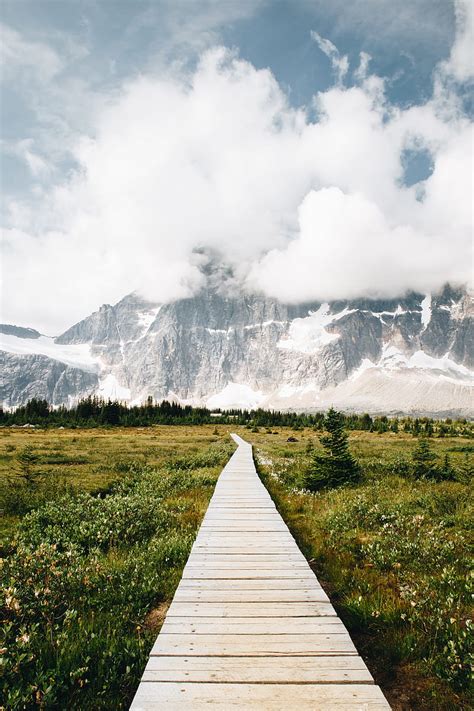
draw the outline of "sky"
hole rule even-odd
[[[472,174],[473,2],[465,0],[232,0],[3,0],[0,9],[2,60],[0,170],[2,197],[1,321],[34,327],[49,335],[58,334],[105,303],[113,303],[134,290],[156,303],[189,296],[206,286],[202,266],[209,255],[231,267],[239,287],[290,302],[404,295],[409,289],[429,293],[446,283],[468,284],[472,273]]]

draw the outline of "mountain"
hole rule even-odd
[[[445,286],[438,294],[426,295],[411,293],[400,299],[347,301],[290,305],[262,296],[245,293],[236,287],[228,288],[217,280],[209,279],[207,288],[195,296],[160,305],[148,302],[132,293],[114,305],[106,305],[53,340],[34,330],[0,325],[1,398],[7,407],[15,406],[36,395],[58,405],[93,393],[134,402],[143,401],[148,395],[212,407],[270,407],[315,410],[334,405],[342,409],[375,412],[471,416],[474,379],[474,300],[467,290]]]

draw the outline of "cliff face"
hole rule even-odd
[[[58,403],[94,391],[104,395],[138,402],[150,395],[157,399],[169,397],[216,407],[255,405],[310,409],[329,406],[333,401],[348,409],[470,414],[473,378],[474,352],[473,300],[466,291],[446,287],[437,295],[411,294],[401,299],[285,305],[269,298],[234,291],[225,293],[213,285],[196,296],[162,305],[148,303],[131,293],[115,305],[106,305],[53,340],[42,338],[27,341],[38,357],[14,345],[18,339],[11,331],[1,337],[0,346],[7,352],[1,396],[9,406],[24,402],[39,385],[38,368],[44,369],[42,380],[52,384],[43,396]],[[57,377],[59,361],[71,371]]]
[[[33,398],[46,399],[50,404],[57,405],[66,404],[78,397],[86,396],[95,392],[98,387],[99,383],[97,374],[67,365],[57,360],[38,354],[20,356],[0,351],[0,367],[2,374],[0,381],[0,399],[8,404],[16,405],[24,403]]]

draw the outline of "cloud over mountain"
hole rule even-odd
[[[347,68],[338,72],[338,84],[314,97],[314,106],[295,110],[269,70],[259,70],[230,50],[220,46],[204,52],[193,70],[173,66],[137,76],[101,100],[90,135],[77,139],[72,150],[76,166],[65,181],[37,190],[30,203],[11,200],[5,242],[4,289],[12,301],[4,317],[24,315],[24,321],[54,331],[106,301],[114,301],[134,289],[157,301],[167,301],[194,292],[204,282],[196,250],[210,250],[221,254],[249,289],[263,289],[267,294],[289,301],[399,295],[408,289],[431,290],[447,281],[466,282],[470,277],[472,126],[456,93],[459,82],[468,81],[465,16],[459,3],[459,32],[449,60],[436,70],[434,96],[425,103],[401,109],[387,102],[383,79],[371,74],[365,53],[355,83],[342,85]],[[404,180],[404,155],[429,152],[433,168],[430,176],[409,187]],[[342,62],[333,44],[330,55]],[[29,287],[21,291],[16,287],[20,281]],[[48,54],[51,73],[57,69]],[[320,46],[329,47],[318,34]]]

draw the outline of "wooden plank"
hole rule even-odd
[[[249,551],[242,547],[238,553],[218,552],[213,551],[209,552],[197,550],[192,551],[188,560],[194,559],[219,560],[227,560],[237,562],[242,559],[256,562],[265,560],[278,561],[302,561],[308,566],[307,562],[303,555],[298,550],[285,551],[281,552],[272,550],[270,551]]]
[[[243,617],[227,618],[205,617],[193,618],[176,616],[167,618],[162,626],[161,633],[176,634],[274,634],[285,635],[289,633],[294,634],[347,634],[346,629],[338,617],[291,618],[290,623],[287,617],[253,618]]]
[[[228,617],[307,617],[336,614],[331,605],[325,602],[294,602],[280,601],[272,603],[254,602],[241,602],[217,603],[197,602],[193,603],[181,602],[173,600],[168,610],[167,617],[174,616],[182,617],[187,616],[194,617],[198,616],[209,617],[214,616],[223,618]]]
[[[191,589],[206,590],[204,589],[235,591],[256,590],[278,590],[282,591],[286,590],[313,591],[324,593],[324,591],[316,579],[311,580],[294,577],[290,579],[284,578],[262,579],[241,579],[237,580],[221,579],[216,580],[202,579],[190,579],[182,580],[176,592]]]
[[[277,570],[281,569],[290,571],[293,576],[293,571],[297,571],[301,570],[308,571],[313,575],[311,570],[306,562],[281,560],[273,561],[262,560],[256,561],[241,559],[237,561],[204,559],[196,557],[196,559],[190,559],[186,565],[186,569],[191,570],[196,569],[219,568],[219,570],[234,569],[240,569]]]
[[[244,555],[250,559],[254,557],[257,560],[268,555],[284,555],[289,557],[298,555],[293,548],[285,547],[279,547],[276,549],[272,547],[267,547],[258,549],[258,547],[245,549],[240,546],[202,545],[196,542],[192,549],[191,554],[202,555],[209,555],[240,556]]]
[[[290,564],[308,568],[307,561],[303,558],[294,554],[263,554],[256,555],[216,553],[215,555],[204,553],[195,552],[190,555],[187,565],[200,565],[214,562],[220,565],[222,563],[232,563],[238,566],[241,564],[256,566],[266,564]]]
[[[304,635],[293,634],[279,635],[271,634],[261,635],[243,634],[237,635],[233,634],[199,635],[192,636],[188,634],[160,634],[157,639],[151,651],[151,655],[171,654],[177,654],[181,656],[194,655],[217,656],[250,656],[311,655],[326,655],[330,653],[340,653],[357,654],[354,646],[348,634],[318,634],[312,633]]]
[[[144,681],[206,682],[263,683],[364,683],[373,684],[373,678],[360,657],[347,655],[342,657],[333,656],[325,657],[251,657],[189,657],[151,656],[143,677]]]
[[[193,589],[182,588],[176,592],[174,599],[176,602],[231,603],[235,602],[240,603],[244,602],[253,603],[257,602],[274,603],[308,602],[315,603],[321,603],[328,602],[327,596],[322,592],[309,592],[297,590],[250,590],[246,589],[242,590],[209,590],[197,591]],[[321,613],[322,615],[335,614],[334,611],[329,612],[324,609]]]
[[[219,711],[235,710],[244,711],[279,711],[291,709],[310,709],[314,711],[339,711],[351,709],[361,711],[385,711],[390,708],[379,688],[372,684],[286,684],[184,683],[165,683],[143,682],[131,707],[132,711],[156,711],[159,707],[171,711],[201,711],[210,707]]]
[[[185,568],[183,572],[183,579],[193,578],[198,579],[225,579],[278,578],[291,578],[295,575],[295,570],[288,567],[281,567],[270,569],[260,569],[242,568],[238,569],[234,567],[226,569],[209,568],[205,570],[199,569],[189,569]],[[307,571],[300,567],[297,571],[298,577],[311,579],[312,574],[311,570]]]

